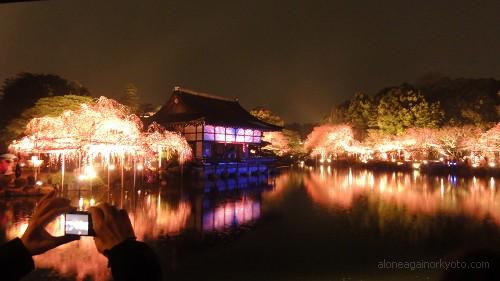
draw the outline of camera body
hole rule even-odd
[[[95,234],[92,223],[92,219],[90,213],[81,211],[76,212],[65,213],[65,223],[64,225],[65,235],[88,236],[94,236]]]

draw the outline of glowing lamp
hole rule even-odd
[[[38,168],[39,167],[42,165],[43,161],[43,160],[38,159],[38,156],[32,156],[31,158],[31,162],[33,166],[34,167]]]
[[[114,164],[110,164],[108,167],[109,170],[114,170],[115,169],[115,165]]]
[[[144,165],[141,164],[137,165],[136,169],[139,171],[142,171],[144,167],[142,166]]]
[[[38,180],[37,182],[36,180],[36,185],[39,186],[41,186],[43,184],[42,181]]]
[[[420,163],[413,163],[412,166],[414,169],[419,169],[421,165]]]
[[[492,168],[496,166],[497,165],[493,162],[489,162],[489,165],[488,163],[489,167],[493,167]]]
[[[91,166],[86,166],[84,169],[84,173],[86,178],[88,179],[92,179],[96,177],[96,173],[93,167]]]

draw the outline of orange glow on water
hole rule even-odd
[[[480,219],[491,217],[500,226],[500,196],[491,180],[465,179],[458,180],[452,176],[439,179],[405,173],[393,173],[392,177],[387,174],[376,175],[368,171],[335,171],[331,176],[313,172],[304,176],[304,184],[309,195],[316,203],[329,207],[351,208],[356,198],[365,197],[371,202],[377,202],[377,204],[392,204],[411,213],[428,214],[444,213],[455,215],[464,215]],[[431,180],[438,181],[434,184]]]

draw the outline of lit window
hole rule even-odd
[[[225,134],[223,133],[218,133],[216,134],[215,135],[215,139],[216,141],[220,141],[224,142],[225,140]]]
[[[233,135],[227,134],[226,137],[226,142],[235,142],[235,135]]]
[[[212,133],[204,133],[204,140],[209,141],[214,141],[214,134]]]
[[[208,133],[214,133],[214,127],[210,125],[206,125],[204,129],[205,132]]]

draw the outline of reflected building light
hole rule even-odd
[[[352,170],[353,169],[349,168],[348,181],[348,185],[351,186],[353,181],[353,177]]]
[[[202,221],[203,225],[202,227],[203,231],[208,232],[221,230],[240,225],[254,221],[260,217],[260,202],[244,197],[242,199],[232,202],[223,203],[212,209],[208,209],[204,211]]]
[[[413,173],[413,181],[416,181],[420,175],[420,172],[416,170],[414,170]]]
[[[83,208],[84,203],[84,199],[81,197],[80,196],[78,203],[79,209],[82,210]]]
[[[441,199],[445,198],[444,197],[445,188],[443,182],[441,182],[440,191]]]

